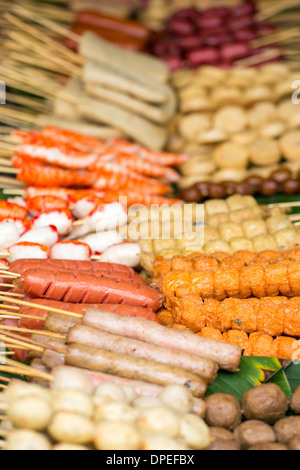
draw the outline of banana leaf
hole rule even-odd
[[[269,380],[269,382],[276,384],[284,391],[289,399],[297,387],[300,383],[300,361],[295,361],[289,365],[286,369],[282,369],[273,375]]]
[[[231,394],[237,397],[239,402],[246,391],[267,381],[275,374],[279,372],[283,369],[283,362],[275,358],[257,357],[243,357],[240,364],[240,371],[234,374],[224,371],[220,371],[216,380],[207,390],[207,396],[216,393],[224,393]],[[300,382],[300,370],[299,372],[299,384]]]

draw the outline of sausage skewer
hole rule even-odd
[[[158,324],[153,328],[152,322],[135,318],[133,322],[131,317],[126,317],[125,322],[122,321],[122,315],[90,308],[83,314],[70,313],[60,309],[50,308],[29,302],[18,300],[15,303],[27,307],[41,308],[41,310],[50,311],[68,317],[73,318],[72,326],[76,326],[76,320],[82,320],[84,325],[117,335],[122,331],[122,336],[150,343],[162,347],[183,351],[196,356],[212,359],[219,364],[220,367],[230,371],[234,371],[238,369],[241,351],[237,348],[228,348],[224,347],[220,349],[218,343],[213,341],[201,341],[195,336],[185,332],[180,332],[168,329]],[[0,301],[14,303],[9,297],[0,296]]]

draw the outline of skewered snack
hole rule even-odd
[[[211,185],[211,194],[203,194],[204,198],[213,197],[213,192],[225,198],[232,190],[251,194],[258,192],[246,185],[248,177],[253,175],[268,178],[272,171],[277,170],[282,159],[287,160],[286,167],[290,168],[294,179],[299,169],[296,164],[299,121],[298,117],[299,113],[298,106],[294,105],[287,96],[288,88],[281,96],[275,92],[277,87],[291,82],[297,78],[285,64],[266,64],[259,70],[220,70],[206,66],[194,72],[179,71],[174,74],[174,85],[178,90],[180,101],[180,114],[170,127],[169,148],[188,153],[191,159],[180,167],[184,177],[178,182],[181,189],[191,188],[196,182],[208,182],[220,185],[216,188]],[[274,78],[265,85],[257,85],[257,90],[263,88],[264,94],[250,96],[257,83],[270,76]],[[187,195],[187,201],[197,200],[197,186],[193,187],[194,194]],[[226,186],[227,181],[237,183],[233,188]],[[277,189],[272,189],[273,195],[283,187],[278,185]],[[228,86],[222,91],[221,85],[225,81]],[[267,183],[263,189],[268,192]],[[225,187],[220,187],[223,182]],[[185,83],[185,73],[187,78]],[[235,90],[235,94],[230,91]]]
[[[254,169],[250,170],[252,174],[239,183],[234,181],[227,181],[216,183],[212,183],[205,181],[200,181],[195,183],[191,186],[181,191],[180,195],[182,199],[188,202],[200,202],[216,196],[224,198],[232,194],[251,195],[261,194],[264,196],[273,196],[282,193],[288,195],[294,195],[298,194],[300,189],[299,172],[294,172],[290,170],[286,164],[272,171],[265,179],[259,175],[260,172]]]
[[[226,299],[220,302],[214,299],[204,301],[195,295],[189,295],[183,298],[172,300],[172,306],[171,311],[174,323],[181,323],[195,331],[199,331],[206,327],[212,327],[221,331],[233,330],[235,329],[249,333],[258,331],[275,337],[282,335],[300,337],[300,331],[295,320],[298,316],[299,302],[299,297],[294,297],[290,299],[283,297],[266,297],[259,299],[251,298],[247,300],[233,299]]]
[[[101,384],[96,387],[85,373],[71,368],[54,369],[54,377],[48,374],[51,385],[49,389],[15,380],[11,381],[3,397],[3,405],[6,409],[11,425],[10,431],[0,430],[6,439],[4,447],[8,450],[99,450],[121,449],[125,450],[160,449],[164,448],[164,438],[159,436],[165,435],[171,449],[204,448],[210,443],[210,436],[208,427],[200,417],[193,413],[193,396],[183,387],[175,387],[178,399],[190,401],[186,414],[170,408],[165,399],[164,392],[174,393],[174,386],[163,388],[156,403],[150,404],[151,397],[148,397],[149,407],[144,409],[138,406],[136,393],[125,385]],[[62,372],[69,378],[69,383],[61,380]],[[164,417],[164,422],[155,419],[157,414]],[[155,445],[150,441],[158,434]],[[189,422],[189,428],[183,425],[185,421]],[[147,431],[147,437],[143,437],[143,430]],[[33,406],[36,400],[37,406]]]
[[[264,50],[263,48],[253,48],[252,41],[259,37],[258,24],[255,16],[256,8],[254,4],[249,2],[245,6],[248,10],[240,14],[238,8],[221,7],[209,8],[205,10],[194,8],[189,8],[177,11],[167,20],[165,27],[166,31],[153,47],[154,54],[166,61],[173,71],[185,67],[195,68],[201,65],[212,65],[227,68],[231,67],[237,60],[258,54]]]

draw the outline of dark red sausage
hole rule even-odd
[[[12,262],[10,266],[10,271],[20,274],[24,272],[29,269],[34,269],[38,267],[53,270],[57,270],[57,266],[58,267],[64,270],[98,272],[102,271],[110,274],[117,273],[129,273],[133,276],[137,276],[133,268],[124,265],[112,263],[89,261],[65,260],[58,260],[50,259],[42,260],[38,259],[26,260],[23,259]]]
[[[136,38],[145,39],[149,38],[150,32],[146,27],[140,24],[135,21],[130,21],[122,19],[113,18],[93,11],[85,10],[78,13],[76,18],[76,22],[80,24],[84,24],[88,26],[92,26],[109,30],[116,32],[122,33]]]
[[[158,310],[160,306],[160,296],[159,292],[147,286],[131,282],[106,277],[101,273],[74,273],[71,271],[53,271],[37,268],[23,273],[17,282],[19,283],[27,294],[37,297],[74,303],[123,304],[148,308],[154,311]]]

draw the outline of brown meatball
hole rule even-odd
[[[300,414],[300,384],[295,390],[292,396],[291,403],[290,405],[292,410],[295,414]]]
[[[245,392],[242,399],[242,412],[246,419],[250,419],[261,420],[266,422],[272,424],[285,416],[289,404],[289,400],[279,386],[269,383],[271,384],[263,384],[253,388]]]
[[[247,449],[253,445],[269,443],[276,441],[276,437],[272,427],[265,423],[261,421],[254,420],[250,420],[243,423],[235,429],[234,433],[234,437],[239,446],[243,449]]]
[[[291,439],[288,443],[288,449],[291,450],[295,450],[299,451],[300,449],[300,436],[295,436],[295,437]]]
[[[296,436],[300,435],[300,416],[291,416],[283,419],[277,422],[274,426],[274,430],[276,434],[277,438],[278,441],[285,444],[289,442],[290,440]]]
[[[238,444],[233,440],[216,439],[204,450],[213,451],[229,451],[240,450]]]
[[[236,397],[232,395],[220,393],[217,393],[210,396],[206,399],[206,406],[207,406],[205,418],[207,423],[211,426],[220,427],[233,430],[240,424],[241,420],[241,411],[239,403]]]
[[[210,430],[210,434],[212,438],[213,439],[232,440],[233,440],[233,433],[226,429],[219,427],[210,427],[209,430]]]
[[[260,444],[252,446],[247,450],[266,451],[279,451],[288,450],[287,446],[284,445],[279,443],[268,443],[264,444]]]

